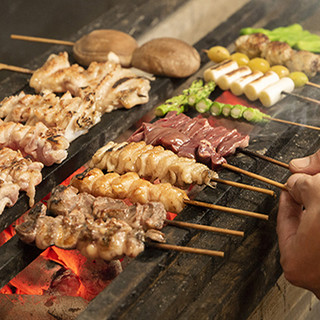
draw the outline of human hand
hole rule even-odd
[[[320,299],[320,173],[312,176],[299,173],[291,176],[287,182],[287,187],[288,191],[283,191],[280,196],[277,223],[277,229],[280,253],[281,257],[280,262],[282,266],[285,278],[294,285],[310,290]],[[311,156],[310,164],[314,164],[313,159]]]
[[[291,160],[289,164],[289,168],[292,173],[303,173],[310,174],[312,175],[320,172],[320,148],[317,152],[309,156],[302,158],[295,159]]]

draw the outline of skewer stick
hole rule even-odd
[[[227,169],[240,173],[244,174],[252,178],[262,181],[271,185],[273,185],[280,188],[284,190],[286,190],[286,186],[285,185],[270,179],[254,173],[247,171],[232,165],[225,163],[224,162],[221,166]]]
[[[259,158],[265,160],[283,167],[287,169],[289,169],[289,165],[285,163],[269,157],[261,154],[257,152],[252,151],[247,149],[238,148],[237,150],[245,154],[254,156]]]
[[[267,194],[273,196],[275,196],[275,192],[274,191],[262,188],[249,185],[236,182],[222,179],[218,178],[211,178],[211,180],[216,182],[221,183],[232,186],[245,189],[262,193]]]
[[[213,256],[224,257],[224,252],[220,251],[211,250],[195,248],[188,247],[182,246],[173,245],[161,243],[149,242],[148,244],[149,246],[161,249],[171,250],[183,252],[193,253],[197,254]]]
[[[305,96],[302,96],[302,95],[290,92],[290,93],[285,91],[281,92],[286,95],[293,96],[298,98],[304,100],[318,104],[320,104],[320,101],[315,99],[310,98]]]
[[[187,199],[184,199],[184,203],[196,206],[204,207],[220,211],[222,211],[236,214],[248,216],[265,220],[269,219],[268,215],[252,212],[240,209],[231,208],[223,206],[213,204],[200,201],[191,200]]]
[[[320,131],[320,127],[313,126],[299,123],[289,121],[276,118],[263,117],[266,119],[271,120],[273,121],[287,124],[294,125],[307,128],[316,130]]]
[[[72,46],[74,45],[74,42],[68,41],[51,39],[39,37],[25,36],[21,35],[11,34],[11,39],[22,40],[34,42],[49,43],[54,44],[58,44]]]
[[[310,82],[309,81],[305,84],[307,85],[314,86],[312,87],[320,88],[320,85],[312,82]]]
[[[32,74],[33,72],[32,70],[20,67],[8,65],[6,64],[0,63],[0,70],[7,70],[16,72]]]
[[[244,236],[244,232],[242,231],[233,230],[222,228],[221,228],[210,226],[185,222],[172,220],[166,219],[165,221],[167,224],[179,227],[183,227],[201,230],[204,231],[214,232],[243,237]]]

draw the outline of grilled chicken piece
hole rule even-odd
[[[76,64],[70,66],[67,53],[63,52],[58,55],[51,55],[43,66],[34,72],[30,80],[30,86],[34,88],[37,92],[42,92],[46,90],[53,92],[65,92],[69,91],[72,95],[81,97],[82,100],[86,100],[90,95],[95,102],[95,111],[102,113],[109,112],[120,107],[129,109],[136,105],[147,103],[149,99],[150,81],[142,77],[138,76],[131,70],[109,61],[100,63],[94,62],[90,64],[87,70]]]
[[[18,200],[20,187],[16,184],[11,182],[7,182],[3,181],[0,177],[0,216],[6,207],[12,207],[17,201]]]
[[[0,147],[8,147],[15,150],[20,149],[23,155],[29,155],[36,161],[42,162],[44,165],[49,166],[55,163],[61,163],[67,156],[67,150],[69,146],[69,142],[66,140],[61,131],[55,128],[47,128],[44,124],[39,122],[34,126],[30,126],[12,122],[4,122],[0,119]]]
[[[255,34],[247,35],[243,35],[237,38],[236,42],[235,40],[236,51],[246,54],[250,59],[256,57],[260,57],[266,45],[270,42],[269,38],[265,35],[261,33],[257,33]]]
[[[65,249],[72,249],[77,248],[84,255],[92,259],[99,258],[110,261],[124,255],[134,257],[144,250],[145,234],[150,230],[156,228],[162,228],[166,217],[166,211],[161,203],[151,203],[147,205],[139,205],[128,206],[121,200],[102,197],[95,198],[85,193],[78,193],[77,189],[71,186],[59,186],[53,190],[52,198],[48,202],[51,211],[58,216],[47,216],[45,206],[29,212],[24,222],[16,227],[17,233],[21,239],[27,243],[35,242],[37,248],[44,249],[51,245],[55,245]],[[149,236],[164,241],[164,235],[159,231],[148,232]],[[89,199],[89,204],[85,205],[82,199]]]
[[[85,229],[78,243],[77,248],[83,255],[92,259],[101,258],[107,261],[109,261],[123,257],[125,255],[131,257],[135,257],[144,250],[144,232],[140,229],[137,230],[130,227],[129,224],[122,220],[119,220],[115,218],[112,218],[105,221],[98,220],[94,221],[88,221]]]
[[[0,203],[1,201],[0,210],[0,215],[6,206],[13,206],[16,202],[20,191],[25,191],[29,199],[29,205],[34,206],[34,199],[36,191],[35,188],[42,180],[42,176],[41,171],[43,167],[43,164],[39,162],[34,162],[29,158],[24,158],[20,151],[15,151],[9,148],[2,148],[0,151]]]
[[[308,51],[299,51],[293,50],[290,60],[287,61],[286,65],[291,72],[296,71],[300,71],[305,73],[308,77],[312,77],[316,75],[320,70],[320,56],[316,54],[312,53]]]
[[[274,65],[283,65],[285,66],[291,58],[293,51],[289,44],[285,43],[286,42],[275,41],[271,41],[266,44],[263,48],[261,53],[261,57],[267,60],[271,66]]]
[[[46,216],[46,212],[47,210],[45,205],[40,203],[39,202],[36,206],[29,211],[24,222],[18,225],[16,225],[15,229],[20,239],[24,242],[30,244],[34,242],[36,238],[39,225],[39,218],[44,217]]]
[[[62,52],[57,55],[52,53],[42,67],[34,71],[32,77],[30,78],[29,85],[34,88],[36,92],[42,92],[46,88],[50,89],[50,87],[54,86],[55,90],[50,90],[56,92],[63,92],[67,91],[64,85],[68,86],[68,83],[71,78],[74,83],[77,83],[78,87],[84,86],[84,80],[82,76],[83,68],[75,64],[72,68],[70,65],[67,52]],[[68,77],[60,70],[69,69]]]
[[[179,157],[170,150],[165,150],[160,146],[155,146],[148,145],[143,141],[138,142],[133,142],[119,146],[118,144],[110,143],[98,150],[94,155],[89,163],[89,167],[93,168],[95,167],[102,170],[113,171],[122,174],[130,171],[134,171],[141,177],[153,181],[158,179],[162,182],[170,183],[173,185],[183,187],[192,184],[197,184],[201,185],[209,183],[212,176],[218,176],[215,172],[211,170],[205,165],[197,162],[193,159]],[[133,170],[128,170],[128,168],[133,168]]]
[[[113,173],[104,174],[99,168],[94,168],[72,178],[71,184],[81,192],[88,192],[95,196],[111,197],[112,198],[124,199],[128,198],[131,202],[145,204],[156,201],[162,203],[167,211],[178,213],[181,212],[184,207],[184,199],[188,199],[186,192],[167,183],[161,183],[153,184],[147,180],[141,179],[137,173],[133,172],[128,172],[122,175],[112,172]]]

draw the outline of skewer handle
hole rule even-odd
[[[72,46],[74,45],[74,42],[68,41],[51,39],[39,37],[25,36],[21,35],[11,34],[11,39],[21,40],[35,42],[47,43],[54,44],[58,44]]]
[[[213,256],[224,257],[224,252],[220,251],[211,250],[203,249],[188,247],[173,245],[161,243],[150,242],[148,245],[156,248],[170,250],[178,251],[183,252],[193,253],[197,254]]]
[[[165,221],[167,224],[179,227],[183,227],[201,230],[204,231],[214,232],[243,237],[244,236],[244,232],[242,231],[232,230],[228,229],[220,228],[198,224],[191,223],[179,221],[171,220],[166,219]]]
[[[240,188],[258,192],[266,194],[273,196],[275,196],[275,192],[274,191],[262,188],[249,185],[236,182],[222,179],[218,178],[211,178],[211,180],[216,182],[232,186]]]
[[[320,88],[320,85],[312,82],[310,82],[309,81],[305,84],[311,86],[318,88]]]
[[[0,70],[7,70],[17,72],[31,74],[34,72],[32,70],[20,67],[8,65],[6,64],[0,63]]]
[[[269,157],[261,154],[257,152],[255,152],[251,150],[246,149],[238,148],[238,152],[239,151],[245,154],[254,156],[259,158],[265,160],[283,167],[287,169],[289,169],[289,165],[285,163]]]
[[[315,99],[314,99],[304,96],[294,93],[290,92],[290,93],[285,91],[281,92],[286,95],[293,96],[298,98],[304,100],[318,104],[320,104],[320,101]]]
[[[204,207],[216,210],[221,211],[247,216],[261,219],[266,220],[270,219],[269,218],[268,215],[257,213],[239,209],[231,208],[223,206],[213,204],[200,201],[190,200],[186,199],[183,201],[187,204],[203,207]]]
[[[272,118],[266,117],[264,118],[267,119],[277,122],[282,123],[293,125],[294,125],[307,128],[316,130],[320,131],[320,127],[317,127],[309,125],[293,122],[289,121],[276,118]]]
[[[262,181],[271,185],[273,185],[280,188],[284,190],[286,190],[286,186],[285,185],[268,178],[262,176],[242,169],[226,163],[225,163],[221,165],[223,167],[236,172],[244,174],[252,178]]]

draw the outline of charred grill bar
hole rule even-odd
[[[147,250],[128,264],[123,272],[101,293],[90,303],[78,319],[149,319],[151,314],[154,318],[191,319],[210,317],[216,319],[246,319],[262,298],[274,284],[282,272],[279,264],[275,224],[277,200],[264,195],[221,185],[215,191],[207,188],[196,196],[197,200],[269,214],[270,218],[267,222],[189,206],[179,215],[178,220],[211,225],[245,231],[245,239],[165,226],[168,243],[225,251],[226,255],[223,259],[156,250]],[[37,188],[36,201],[40,200],[50,192],[53,187],[61,182],[82,165],[88,161],[96,150],[110,140],[120,139],[126,130],[132,131],[132,125],[146,115],[150,115],[154,106],[173,94],[174,90],[186,87],[184,80],[160,78],[151,83],[150,103],[128,110],[118,110],[103,116],[102,120],[85,135],[72,142],[68,152],[68,158],[61,164],[46,168],[42,171],[44,179]],[[236,39],[242,27],[257,25],[268,28],[295,23],[311,22],[320,10],[319,1],[273,1],[265,2],[257,0],[248,3],[194,46],[200,51],[214,45],[228,45]],[[316,131],[269,122],[266,126],[256,126],[250,134],[250,150],[266,150],[267,155],[288,163],[293,158],[309,154],[319,148],[319,135]],[[84,27],[78,33],[82,35],[96,28],[112,28],[128,32],[130,28],[121,18],[125,17],[132,25],[138,15],[137,8],[143,11],[148,19],[142,20],[132,36],[138,37],[148,30],[151,19],[157,17],[161,20],[166,16],[170,8],[160,5],[156,11],[153,1],[123,2],[121,17],[117,15],[119,8],[115,5],[95,22]],[[23,244],[15,236],[0,248],[0,278],[2,287],[39,255],[40,250]],[[281,110],[277,117],[319,126],[319,106],[288,97],[279,103]],[[287,170],[259,159],[238,154],[228,158],[228,162],[244,169],[255,172],[283,183],[290,174]],[[1,83],[0,94],[2,98],[25,90],[28,94],[27,75],[14,74]],[[28,199],[23,193],[14,207],[4,211],[0,218],[0,231],[4,230],[28,209]],[[250,183],[250,179],[225,170],[219,174],[222,178]],[[51,48],[31,63],[30,69],[41,65],[53,49]],[[208,63],[207,58],[201,52],[202,62],[201,70],[186,82],[201,76]],[[303,88],[303,95],[317,99],[317,91],[313,88]],[[175,10],[188,1],[174,1],[170,6]],[[266,187],[263,183],[254,181],[255,186]],[[316,76],[312,81],[319,84],[320,77]],[[216,89],[213,96],[217,96],[222,92]],[[57,52],[66,48],[53,47]]]

